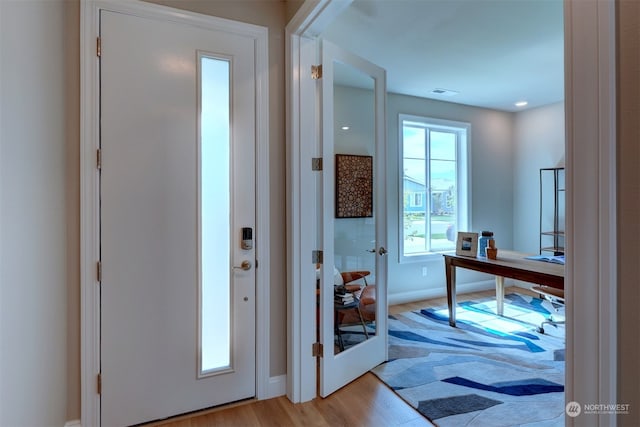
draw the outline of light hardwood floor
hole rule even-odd
[[[325,399],[318,398],[306,403],[293,404],[285,396],[261,401],[251,400],[146,425],[156,427],[203,427],[207,426],[244,427],[317,426],[382,427],[401,426],[405,427],[434,426],[371,373],[367,373]],[[390,306],[389,313],[394,314],[417,309],[442,306],[446,305],[446,297]],[[480,298],[494,296],[494,290],[457,295],[458,302]],[[536,295],[525,289],[517,288],[518,293]],[[515,290],[509,287],[505,293]]]
[[[325,399],[319,398],[303,403],[293,404],[284,396],[266,400],[243,403],[227,408],[209,410],[190,416],[179,417],[173,420],[150,424],[154,426],[171,427],[203,427],[207,426],[244,427],[254,426],[259,427],[302,426],[328,427],[341,426],[373,426],[377,427],[396,426],[416,427],[421,426],[431,427],[432,424],[390,390],[371,373],[367,373]]]

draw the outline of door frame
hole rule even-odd
[[[97,164],[97,152],[99,145],[99,109],[100,99],[99,60],[97,54],[97,41],[99,34],[100,11],[103,10],[175,22],[197,27],[233,33],[254,39],[256,52],[256,234],[255,242],[256,258],[261,265],[256,271],[256,398],[263,399],[271,397],[274,393],[270,391],[270,316],[269,293],[270,260],[269,249],[269,160],[268,71],[268,30],[264,27],[195,13],[139,1],[123,2],[116,0],[83,0],[81,4],[80,23],[80,86],[81,90],[80,143],[80,227],[81,367],[81,424],[87,426],[100,426],[100,396],[98,392],[98,375],[100,371],[100,299],[98,275],[98,267],[100,242],[99,179]]]
[[[616,185],[615,0],[588,2],[577,0],[564,0],[566,155],[567,181],[569,188],[567,201],[568,259],[566,268],[567,310],[568,322],[571,326],[567,331],[566,400],[582,403],[616,403],[617,349]],[[318,153],[319,135],[316,122],[319,107],[313,81],[308,71],[317,59],[316,37],[350,4],[350,0],[306,0],[286,28],[287,82],[288,176],[288,313],[289,317],[288,340],[288,396],[294,403],[316,398],[315,358],[311,356],[315,306],[311,285],[315,280],[310,253],[316,244],[317,204],[315,197],[316,182],[310,167],[312,157]],[[615,414],[592,415],[599,425],[616,425]],[[573,418],[565,417],[568,425],[573,425]],[[580,355],[579,362],[572,355]],[[594,375],[581,375],[589,371]]]
[[[322,176],[311,170],[312,158],[321,157],[321,124],[319,120],[321,110],[319,89],[311,75],[311,67],[320,62],[320,51],[316,38],[318,34],[350,4],[352,0],[306,0],[286,27],[285,31],[287,127],[287,232],[287,283],[287,397],[294,403],[309,401],[316,398],[318,375],[312,349],[316,339],[316,276],[315,265],[312,261],[312,251],[320,249],[318,227],[322,212],[316,191],[321,183]]]

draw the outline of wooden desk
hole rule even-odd
[[[564,289],[564,265],[524,259],[529,255],[512,251],[499,250],[497,260],[444,254],[447,289],[447,296],[450,325],[455,327],[456,287],[456,280],[455,275],[457,267],[478,271],[495,275],[497,310],[499,316],[503,315],[504,299],[504,281],[505,277],[537,284],[544,285],[559,289]]]

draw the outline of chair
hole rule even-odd
[[[561,324],[565,324],[565,318],[564,314],[560,313],[559,308],[563,308],[565,303],[564,294],[564,290],[541,285],[531,286],[531,290],[539,294],[540,298],[545,299],[551,302],[556,310],[557,314],[552,314],[539,325],[537,329],[538,333],[545,334],[544,325],[547,324],[552,325],[556,327]]]
[[[365,340],[369,338],[366,324],[375,321],[375,314],[376,290],[375,285],[369,284],[365,278],[371,274],[367,270],[358,271],[339,272],[335,268],[334,282],[336,289],[340,289],[353,294],[355,299],[355,303],[344,305],[336,302],[334,307],[335,317],[334,321],[335,333],[340,351],[344,351],[344,344],[342,338],[341,326],[354,325],[362,325]],[[360,281],[362,283],[354,283]]]
[[[368,283],[366,278],[371,274],[367,270],[341,272],[334,266],[334,289],[352,293],[357,303],[344,305],[334,302],[334,329],[340,351],[344,350],[340,326],[355,325],[362,325],[363,331],[366,339],[368,339],[368,333],[365,325],[375,321],[376,309],[376,286]],[[316,284],[318,298],[320,294],[320,279],[321,265],[316,263]],[[316,317],[317,324],[319,325],[320,318],[318,312]],[[319,334],[319,328],[316,328],[316,333]],[[354,283],[360,281],[362,283]]]
[[[358,323],[361,316],[363,323],[370,323],[375,321],[376,301],[376,289],[375,285],[367,283],[364,279],[364,286],[360,285],[348,284],[348,282],[344,285],[348,292],[352,292],[359,302],[358,307],[359,313],[354,310],[345,313],[344,317],[340,320],[342,324]]]

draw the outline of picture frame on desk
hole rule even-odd
[[[468,232],[458,232],[457,235],[456,251],[456,255],[462,256],[475,257],[477,256],[478,246],[478,233]]]

